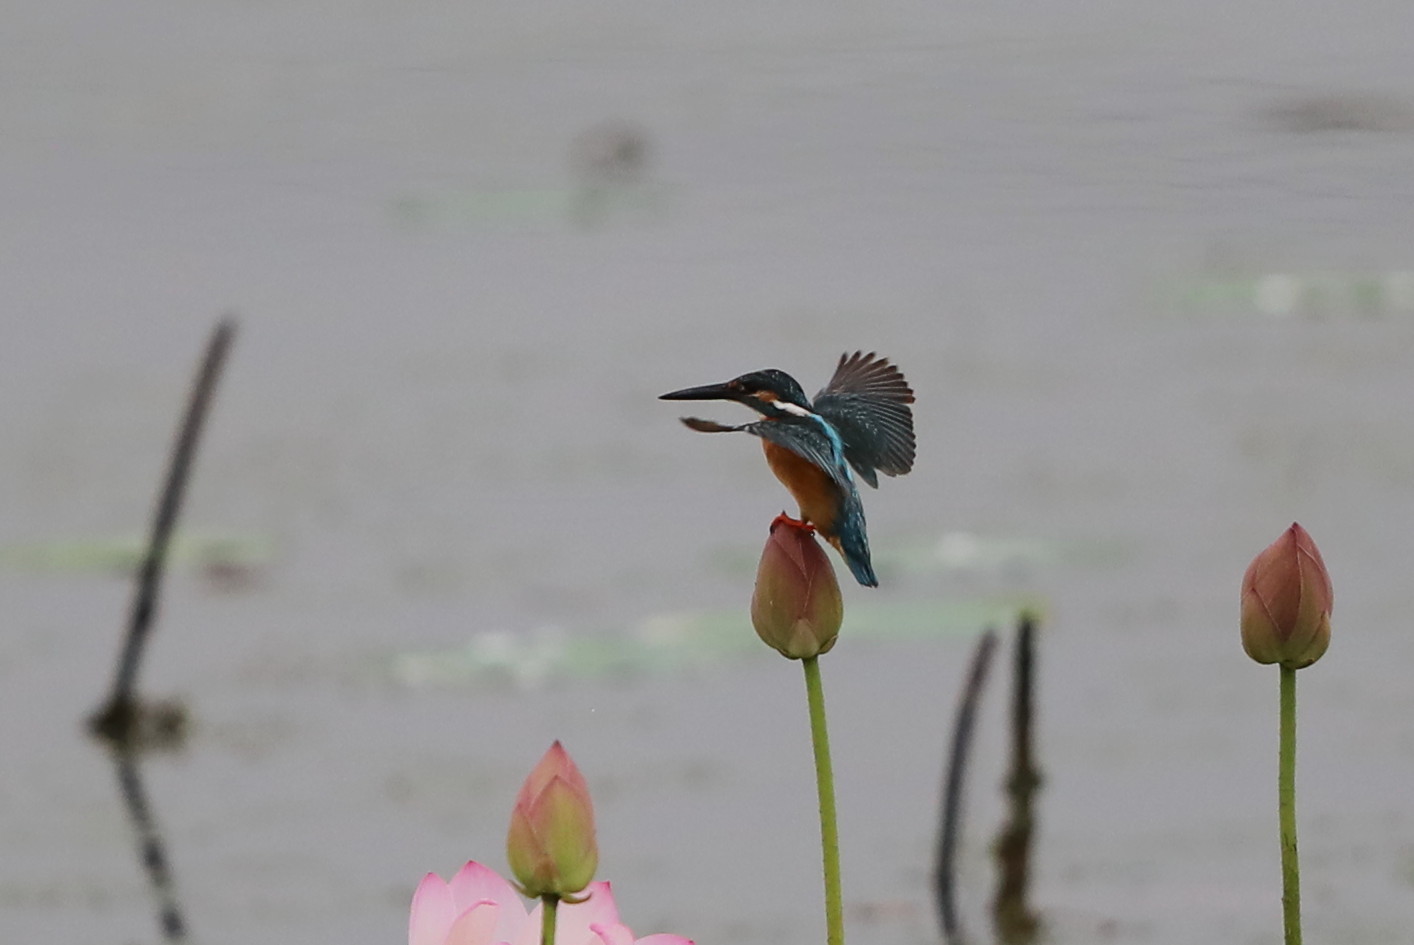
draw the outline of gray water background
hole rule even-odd
[[[474,857],[501,868],[508,807],[521,778],[552,739],[563,737],[589,778],[599,810],[603,869],[636,932],[677,931],[702,943],[819,941],[817,832],[799,670],[761,648],[606,674],[519,672],[431,680],[405,671],[407,654],[457,654],[470,642],[668,636],[700,615],[745,615],[755,553],[785,499],[748,439],[689,435],[657,393],[775,365],[817,388],[842,350],[880,350],[900,363],[917,392],[918,467],[865,497],[883,588],[845,588],[851,626],[824,666],[834,734],[852,941],[937,942],[927,883],[943,745],[974,626],[946,617],[967,601],[1024,598],[1042,603],[1040,753],[1045,770],[1034,894],[1053,942],[1266,943],[1279,940],[1274,795],[1276,672],[1247,662],[1237,643],[1237,584],[1250,557],[1296,519],[1314,534],[1334,575],[1337,606],[1331,652],[1302,676],[1300,811],[1310,941],[1407,943],[1414,914],[1411,554],[1414,550],[1414,314],[1407,296],[1414,256],[1414,10],[1402,3],[985,4],[761,5],[290,3],[11,4],[0,15],[0,545],[15,549],[141,536],[187,380],[215,314],[235,310],[242,325],[183,516],[189,531],[243,537],[266,549],[247,581],[176,567],[143,679],[147,691],[186,697],[196,720],[187,749],[143,766],[194,939],[203,943],[397,943],[416,880]],[[155,941],[157,929],[107,760],[79,731],[107,682],[130,589],[122,573],[36,563],[17,553],[1,573],[0,940]],[[963,896],[973,932],[982,933],[1000,777],[1003,687],[991,691],[970,791]],[[576,162],[577,139],[631,121],[649,145],[641,175],[606,181]],[[931,635],[860,626],[870,605],[939,616]]]

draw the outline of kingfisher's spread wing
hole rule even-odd
[[[845,492],[852,490],[852,480],[841,439],[818,416],[806,416],[767,420],[732,426],[694,417],[680,418],[682,423],[694,431],[707,433],[730,432],[748,432],[790,450],[828,473]]]
[[[892,476],[907,474],[913,466],[916,448],[910,404],[914,402],[913,392],[898,368],[873,353],[857,353],[842,356],[831,380],[816,396],[813,406],[815,411],[837,429],[844,444],[845,456],[861,477],[872,486],[877,487],[876,469]]]
[[[828,473],[833,481],[846,493],[854,492],[852,479],[840,439],[817,417],[813,417],[768,420],[749,423],[739,428],[790,450]]]

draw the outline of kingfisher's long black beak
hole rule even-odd
[[[722,400],[740,400],[740,391],[729,382],[684,389],[660,395],[660,399],[665,400],[688,401]]]

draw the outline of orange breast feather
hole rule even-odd
[[[832,533],[839,502],[838,488],[827,473],[790,450],[767,440],[762,440],[767,463],[775,475],[793,495],[799,506],[800,518],[813,524],[825,535]]]

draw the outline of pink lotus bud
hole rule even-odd
[[[585,779],[557,740],[529,775],[518,794],[512,814],[507,843],[509,864],[524,893],[533,898],[551,895],[564,897],[582,891],[592,880],[597,864],[597,847],[592,804]]]
[[[832,565],[814,537],[813,530],[783,515],[774,520],[760,561],[751,607],[752,621],[760,639],[790,659],[810,658],[829,651],[834,645],[842,622],[843,608],[841,594]]]
[[[1243,646],[1249,656],[1260,663],[1280,663],[1295,669],[1307,666],[1319,659],[1329,644],[1333,593],[1330,579],[1318,549],[1308,533],[1298,524],[1293,523],[1287,531],[1253,560],[1243,579],[1241,603],[1241,630]]]

